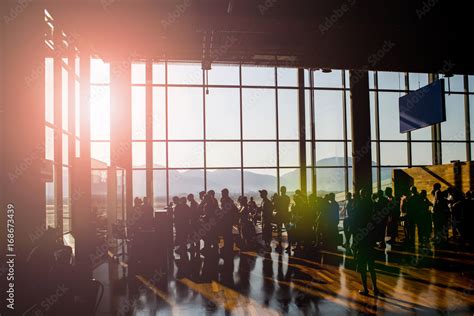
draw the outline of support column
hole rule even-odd
[[[441,126],[439,122],[438,124],[436,124],[432,125],[431,129],[432,139],[432,160],[434,165],[438,165],[442,163],[441,141]],[[438,76],[435,74],[429,74],[428,77],[428,82],[431,83],[438,79]]]
[[[350,83],[351,113],[352,137],[352,155],[353,183],[354,193],[363,189],[367,190],[370,194],[372,191],[372,169],[371,146],[371,134],[370,109],[369,88],[368,71],[358,71],[352,70],[349,75]]]
[[[298,109],[299,131],[299,142],[300,180],[300,185],[301,191],[307,194],[307,175],[306,152],[306,133],[305,110],[305,100],[304,77],[304,69],[299,67],[298,72]]]
[[[130,218],[133,206],[132,177],[132,157],[131,104],[131,65],[130,61],[117,62],[113,61],[111,64],[111,83],[110,88],[111,111],[110,116],[111,120],[111,166],[125,169],[126,181],[125,185],[126,205],[126,210],[127,218]]]
[[[70,157],[74,162],[72,172],[72,192],[77,192],[77,198],[75,198],[71,206],[72,220],[72,228],[75,238],[75,256],[76,264],[79,268],[79,273],[92,278],[92,264],[90,256],[94,251],[94,241],[95,232],[92,224],[93,218],[91,203],[91,162],[90,139],[90,55],[85,49],[81,48],[79,65],[80,67],[79,75],[80,79],[80,96],[79,127],[80,141],[79,158]]]

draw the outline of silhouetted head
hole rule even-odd
[[[433,186],[433,190],[436,191],[441,190],[441,184],[439,183],[435,183]]]
[[[267,198],[268,194],[267,190],[263,189],[264,190],[259,190],[260,196],[262,198]]]
[[[281,186],[280,191],[281,195],[286,195],[287,191],[287,188],[285,186]]]
[[[427,191],[426,190],[422,190],[420,191],[420,195],[422,198],[426,198],[427,196]]]
[[[360,198],[364,199],[368,197],[368,191],[365,189],[361,189],[360,192]]]
[[[410,188],[410,192],[413,194],[417,194],[418,192],[418,190],[416,186],[413,186]]]
[[[140,198],[139,197],[135,197],[134,201],[134,205],[136,206],[140,206],[142,202]]]
[[[186,197],[183,197],[179,198],[179,203],[183,205],[187,203]]]
[[[386,189],[385,187],[385,194],[387,197],[391,197],[393,193],[393,191],[391,187],[387,187]]]
[[[179,202],[179,197],[178,196],[174,196],[172,199],[172,200],[174,204],[178,204]]]
[[[384,191],[382,190],[378,190],[377,194],[379,198],[383,198],[384,196]]]
[[[150,205],[150,199],[149,198],[145,196],[144,198],[143,196],[143,204],[147,206]]]
[[[207,195],[213,198],[215,197],[215,191],[213,190],[209,190],[207,193]]]
[[[224,188],[221,192],[222,197],[229,197],[229,190],[226,188]]]
[[[352,198],[352,193],[351,192],[347,192],[346,195],[346,200],[351,200]]]
[[[331,201],[335,201],[335,194],[333,193],[329,193],[328,196],[329,200]]]
[[[191,202],[192,201],[194,200],[194,195],[192,194],[188,194],[187,199],[187,200]]]
[[[205,191],[201,191],[200,193],[199,191],[199,196],[200,200],[203,200],[206,194],[206,192]]]
[[[239,204],[242,206],[246,206],[248,202],[248,200],[246,196],[243,196],[239,197]]]

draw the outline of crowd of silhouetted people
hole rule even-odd
[[[378,295],[374,265],[374,254],[375,248],[385,249],[387,243],[392,244],[396,243],[410,248],[415,246],[426,247],[432,244],[436,247],[442,247],[452,240],[462,245],[472,245],[473,235],[466,225],[472,221],[473,203],[474,192],[462,193],[451,187],[443,191],[440,184],[435,184],[429,196],[425,190],[418,192],[417,187],[411,187],[410,191],[395,198],[390,187],[372,194],[365,190],[352,194],[348,192],[343,202],[337,202],[333,192],[322,197],[312,194],[308,196],[297,189],[291,199],[285,187],[281,187],[280,192],[270,196],[266,189],[259,190],[261,201],[258,206],[253,197],[241,196],[234,201],[231,197],[227,188],[222,190],[219,202],[214,191],[200,192],[197,200],[192,193],[182,197],[174,196],[168,208],[174,223],[175,247],[177,254],[206,255],[210,253],[231,254],[236,251],[257,250],[272,251],[271,243],[274,236],[276,240],[275,252],[285,250],[291,255],[295,253],[309,254],[320,249],[335,250],[341,245],[350,253],[354,253],[357,269],[361,274],[363,287],[362,294],[368,294],[366,272],[370,272],[374,288],[374,294]],[[144,204],[136,198],[135,205],[136,210],[152,209],[148,200]],[[283,241],[282,234],[286,230],[287,240]]]

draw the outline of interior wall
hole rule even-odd
[[[417,187],[418,191],[425,190],[429,193],[435,183],[440,183],[443,190],[447,189],[449,187],[455,187],[465,193],[470,190],[474,190],[474,161],[468,162],[461,162],[458,164],[449,164],[420,167],[415,167],[411,168],[394,170],[393,177],[394,186],[396,195],[406,192],[413,185]]]
[[[20,290],[27,282],[28,271],[25,262],[35,240],[32,236],[39,231],[44,231],[45,221],[45,186],[41,178],[40,172],[45,152],[45,134],[44,119],[44,10],[34,2],[30,2],[20,10],[16,9],[18,2],[7,2],[4,12],[8,16],[12,9],[16,12],[7,23],[4,18],[2,22],[4,48],[2,58],[4,62],[2,72],[4,78],[2,94],[4,103],[2,116],[3,120],[1,125],[3,137],[2,146],[0,150],[3,161],[0,179],[3,194],[1,202],[0,223],[0,256],[5,259],[6,245],[6,211],[8,203],[14,205],[14,221],[15,231],[13,252],[15,256],[15,286],[17,290],[15,296],[15,313],[22,314],[21,308],[27,308],[27,297]],[[2,277],[0,283],[0,289],[3,303],[6,287],[6,278]]]

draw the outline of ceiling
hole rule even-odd
[[[391,1],[369,0],[205,0],[83,0],[55,1],[49,0],[45,5],[56,21],[68,32],[73,35],[81,49],[90,49],[92,53],[107,59],[142,59],[200,61],[231,63],[265,64],[295,67],[425,72],[474,73],[474,63],[467,39],[469,19],[467,8],[459,7],[459,3],[442,0],[405,0]]]

